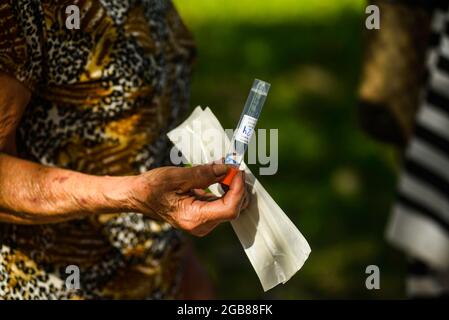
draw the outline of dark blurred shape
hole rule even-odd
[[[404,147],[412,132],[421,87],[425,78],[425,54],[430,32],[431,7],[427,4],[431,2],[414,1],[405,3],[397,1],[376,0],[369,3],[379,6],[380,12],[381,26],[379,30],[366,30],[361,84],[359,90],[359,115],[361,124],[364,130],[378,140],[396,145],[400,147]]]

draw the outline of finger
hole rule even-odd
[[[207,234],[213,230],[219,223],[218,221],[209,221],[209,217],[198,209],[201,207],[198,203],[208,203],[204,201],[197,201],[194,196],[190,196],[180,201],[181,205],[177,213],[173,214],[174,218],[169,221],[172,225],[185,231],[196,236],[203,236]]]
[[[236,175],[231,184],[229,187],[229,190],[222,199],[223,199],[223,202],[227,205],[238,207],[241,203],[242,202],[245,191],[244,172],[240,170],[240,173]]]
[[[228,166],[223,164],[212,164],[208,165],[201,165],[189,168],[184,168],[179,172],[180,176],[178,178],[181,182],[179,186],[180,192],[186,192],[192,189],[202,189],[206,188],[211,185],[220,181],[225,177],[228,170]]]
[[[220,223],[218,222],[208,222],[197,227],[190,231],[191,234],[198,237],[203,237],[205,236],[215,229]]]
[[[194,197],[196,201],[213,201],[218,199],[220,197],[218,197],[213,194],[202,189],[194,189],[190,191],[190,194]]]
[[[225,194],[227,191],[228,193],[229,187],[228,185],[221,182],[220,185],[221,187]],[[243,179],[245,182],[245,171],[242,170],[241,172],[243,175]]]
[[[213,195],[212,193],[207,191],[207,189],[192,189],[191,192],[194,195],[200,196],[207,195]]]
[[[211,163],[215,164],[223,164],[225,159],[224,158],[224,157],[221,158],[216,160]]]
[[[235,176],[229,188],[229,190],[223,197],[211,202],[197,202],[196,205],[199,205],[199,211],[202,216],[207,217],[207,221],[211,221],[220,222],[232,220],[238,217],[243,199],[245,187],[244,184],[243,175],[241,172]]]

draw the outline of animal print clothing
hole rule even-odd
[[[191,37],[170,1],[162,0],[1,0],[0,5],[0,70],[15,77],[31,90],[32,97],[23,117],[17,133],[17,147],[19,157],[46,165],[60,167],[96,175],[122,175],[137,174],[168,163],[168,144],[165,133],[172,128],[188,104],[191,67],[194,56],[194,45]],[[179,232],[167,224],[154,221],[137,213],[101,215],[63,223],[32,226],[0,223],[0,299],[118,298],[172,298],[176,293],[182,237]],[[66,7],[75,4],[80,10],[80,29],[66,29]],[[80,272],[80,290],[70,290],[66,288],[67,266],[78,265]]]

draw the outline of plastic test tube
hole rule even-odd
[[[228,186],[230,185],[234,176],[238,173],[238,169],[243,159],[249,143],[253,134],[268,93],[270,88],[270,84],[261,80],[255,79],[249,94],[239,121],[237,128],[234,132],[230,147],[223,163],[232,165],[226,176],[223,180],[222,183]]]

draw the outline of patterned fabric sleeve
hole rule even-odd
[[[0,3],[0,70],[13,76],[26,85],[29,89],[34,90],[41,80],[42,68],[42,45],[43,41],[42,28],[43,19],[42,18],[40,2],[27,0],[5,0]],[[26,7],[31,10],[22,10]]]

